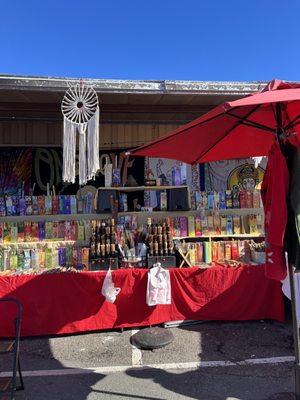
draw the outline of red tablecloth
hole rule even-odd
[[[196,267],[184,269],[171,269],[172,304],[149,307],[146,302],[147,270],[138,269],[113,271],[114,286],[120,287],[121,291],[114,304],[107,303],[101,293],[101,287],[106,272],[91,272],[0,277],[0,297],[14,297],[20,300],[24,307],[21,334],[25,336],[60,334],[117,328],[151,325],[173,320],[191,319],[200,320],[247,320],[268,319],[283,320],[284,314],[281,286],[279,282],[265,278],[263,268],[258,266],[250,266],[235,268],[227,268],[219,266],[203,270]],[[13,310],[0,304],[0,336],[11,336],[13,326],[9,323]]]

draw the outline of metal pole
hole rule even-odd
[[[289,271],[289,275],[291,298],[292,317],[293,329],[294,346],[295,360],[294,364],[295,384],[295,399],[300,400],[300,345],[299,326],[297,318],[296,299],[295,293],[294,268],[289,262],[288,257],[286,257],[288,267]],[[277,138],[282,151],[284,155],[284,152],[281,145],[282,141],[281,135],[283,130],[282,128],[282,124],[281,103],[276,103],[275,110],[276,114],[277,128]]]

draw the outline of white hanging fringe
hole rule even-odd
[[[79,185],[85,185],[87,181],[87,165],[86,154],[87,156],[86,149],[86,126],[82,126],[80,125],[78,130],[79,132]]]
[[[75,183],[76,149],[76,133],[78,126],[79,140],[79,185],[85,185],[87,181],[94,178],[99,168],[99,110],[98,97],[94,89],[86,86],[82,84],[76,85],[69,88],[64,97],[62,103],[62,112],[64,116],[63,162],[63,181]]]
[[[68,182],[75,183],[75,176],[76,154],[76,126],[65,117],[64,118],[64,126],[63,149],[63,181]]]
[[[96,174],[99,169],[99,108],[98,106],[94,116],[90,120],[88,124],[88,128],[87,153],[88,160],[87,177],[88,180],[94,178]]]

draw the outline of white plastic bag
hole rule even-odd
[[[112,276],[111,269],[109,268],[106,275],[104,280],[101,292],[102,294],[106,299],[109,303],[114,303],[118,294],[120,293],[121,289],[115,287],[113,282],[112,280]]]
[[[162,268],[160,263],[156,263],[149,271],[148,274],[148,278],[146,298],[146,303],[150,306],[154,306],[160,304],[171,304],[171,287],[170,276],[169,271]]]

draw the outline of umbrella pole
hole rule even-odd
[[[294,362],[295,386],[295,399],[300,400],[300,347],[299,324],[297,318],[296,294],[295,289],[295,279],[294,268],[287,258],[287,262],[289,273],[289,277],[291,297],[292,319],[293,330],[294,346],[295,361]],[[283,130],[282,127],[282,109],[280,101],[279,103],[276,103],[275,110],[277,125],[277,130],[276,132],[278,141],[282,151],[284,155],[284,152],[282,146],[282,139],[281,135]]]
[[[296,303],[295,288],[295,281],[294,279],[295,275],[294,271],[294,267],[288,262],[289,274],[290,285],[291,297],[292,319],[293,327],[294,347],[295,359],[294,365],[295,381],[295,399],[300,400],[300,344],[299,329],[299,325],[297,317]]]

